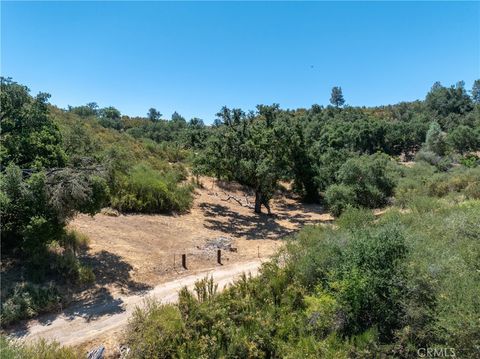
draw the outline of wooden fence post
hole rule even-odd
[[[187,269],[186,258],[186,254],[182,254],[182,267],[185,269]]]
[[[221,265],[222,264],[221,259],[221,251],[219,248],[217,251],[217,263]]]

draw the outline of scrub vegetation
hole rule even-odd
[[[26,87],[3,77],[1,81],[1,146],[0,201],[2,213],[2,261],[22,266],[22,279],[9,286],[2,283],[2,326],[58,308],[65,300],[56,288],[60,282],[88,286],[95,282],[94,272],[77,256],[88,244],[88,238],[68,229],[68,222],[80,212],[93,215],[108,206],[124,213],[186,213],[191,208],[199,174],[246,185],[255,195],[254,212],[261,216],[263,206],[271,215],[270,200],[287,182],[301,201],[320,203],[337,218],[331,226],[308,226],[292,237],[255,279],[245,276],[220,294],[210,278],[198,283],[194,292],[182,291],[177,305],[162,305],[153,301],[135,312],[126,335],[131,358],[173,357],[284,358],[312,357],[343,358],[383,356],[416,357],[419,347],[452,347],[458,357],[478,357],[480,330],[480,247],[480,156],[480,80],[475,81],[472,91],[466,90],[463,81],[448,87],[435,83],[422,101],[370,108],[347,106],[340,87],[332,89],[331,106],[312,105],[309,109],[283,110],[278,104],[257,106],[255,112],[223,107],[212,125],[206,125],[197,117],[188,121],[175,112],[168,121],[156,108],[149,108],[146,117],[127,117],[114,107],[100,108],[94,103],[62,110],[48,103],[48,94],[31,95]],[[32,348],[2,340],[2,357],[29,357],[30,352],[46,350],[63,358],[75,357],[75,351],[42,342]],[[375,216],[373,210],[383,209],[380,216]]]

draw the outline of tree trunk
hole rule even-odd
[[[262,199],[262,204],[264,205],[268,212],[268,215],[271,215],[271,210],[269,204],[269,199],[268,199],[263,196]]]
[[[260,214],[261,212],[262,198],[262,194],[259,190],[255,191],[255,207],[254,212]]]

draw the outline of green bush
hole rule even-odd
[[[372,211],[368,209],[362,209],[350,207],[348,207],[337,220],[336,223],[340,228],[344,229],[348,229],[355,230],[359,228],[366,227],[370,226],[374,221],[375,217]]]
[[[398,172],[389,158],[389,157],[383,154],[376,154],[374,155],[365,155],[348,159],[340,168],[336,175],[338,184],[334,184],[328,187],[325,196],[326,203],[335,216],[340,215],[348,206],[355,207],[360,207],[375,208],[386,204],[389,197],[392,196],[395,185],[395,178]]]
[[[434,209],[439,203],[435,198],[444,198],[448,201],[458,202],[465,198],[475,199],[479,197],[478,188],[480,181],[480,168],[466,168],[461,166],[454,168],[447,172],[439,172],[432,167],[419,164],[417,164],[405,171],[405,177],[400,179],[398,185],[395,190],[395,203],[404,208],[414,208],[420,211]]]
[[[480,165],[480,157],[474,154],[469,154],[464,156],[459,160],[460,164],[461,164],[466,167],[472,168],[476,167]]]
[[[1,308],[1,323],[3,327],[19,320],[31,318],[41,313],[51,311],[61,307],[62,297],[56,287],[52,284],[45,286],[39,286],[26,282],[17,284],[3,302]]]
[[[156,301],[152,300],[147,300],[144,304],[143,308],[136,308],[129,323],[127,343],[131,350],[131,355],[135,358],[169,358],[176,357],[183,337],[184,328],[178,308],[172,305],[163,305]]]
[[[480,253],[478,246],[480,238],[480,201],[471,200],[463,203],[446,205],[428,204],[429,210],[407,211],[392,210],[377,219],[368,211],[350,208],[337,221],[337,226],[304,227],[272,260],[263,266],[259,276],[254,278],[243,277],[221,293],[215,293],[213,282],[203,281],[197,284],[197,295],[184,289],[180,292],[178,305],[164,307],[157,304],[137,313],[134,323],[127,335],[130,347],[135,348],[134,357],[312,357],[350,358],[389,357],[414,357],[418,347],[454,347],[458,357],[475,357],[479,343]],[[411,170],[419,178],[428,173],[428,167]],[[424,195],[425,199],[440,200]]]
[[[468,187],[470,195],[475,196],[475,189],[480,182],[480,168],[464,169],[460,168],[447,174],[443,173],[432,176],[426,184],[428,195],[438,197],[443,197],[452,192],[464,193]]]
[[[479,200],[480,198],[480,180],[478,181],[469,183],[465,188],[464,192],[467,198],[471,199],[475,199]]]
[[[92,268],[85,266],[79,266],[78,269],[78,282],[83,285],[87,285],[92,284],[94,283],[96,278]]]
[[[180,212],[186,212],[191,206],[193,200],[192,187],[187,185],[181,185],[177,184],[175,175],[167,174],[157,171],[146,165],[138,165],[133,168],[123,180],[117,193],[112,200],[112,206],[117,209],[123,212],[162,213],[173,211]]]
[[[80,350],[68,347],[64,347],[56,342],[48,342],[44,340],[39,340],[33,343],[27,344],[11,340],[3,335],[0,335],[0,357],[3,359],[83,359],[85,356]]]
[[[325,201],[331,213],[335,216],[339,216],[343,211],[352,206],[356,206],[356,195],[355,191],[353,187],[341,184],[333,184],[328,187],[325,193]]]

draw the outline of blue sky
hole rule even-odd
[[[82,2],[1,2],[1,74],[29,86],[34,94],[42,90],[52,94],[51,102],[61,107],[96,101],[101,107],[112,105],[129,115],[145,115],[149,107],[155,107],[167,117],[175,110],[186,117],[199,117],[210,123],[221,106],[238,107],[248,110],[260,103],[280,103],[283,108],[309,107],[313,103],[328,105],[331,86],[341,85],[347,104],[372,106],[422,98],[436,80],[448,85],[463,79],[469,89],[480,73],[480,2],[401,2],[338,3],[316,2]]]

